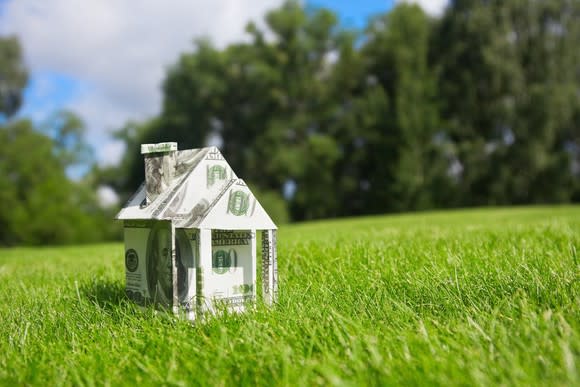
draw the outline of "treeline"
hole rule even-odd
[[[16,37],[0,37],[0,246],[55,244],[93,242],[119,237],[119,226],[111,222],[115,209],[100,205],[96,193],[98,172],[92,171],[78,181],[72,181],[67,175],[67,170],[83,164],[87,169],[91,164],[91,150],[84,140],[84,125],[80,118],[71,112],[61,111],[55,112],[41,124],[36,124],[29,120],[14,117],[23,102],[23,91],[27,83],[28,75],[23,63],[21,48]]]
[[[567,202],[580,200],[580,2],[575,0],[518,1],[453,0],[441,19],[431,19],[416,5],[400,4],[390,12],[373,18],[362,32],[341,28],[335,15],[326,9],[306,10],[292,0],[265,17],[266,28],[248,24],[249,41],[217,49],[209,41],[199,40],[191,52],[183,53],[167,73],[163,85],[163,111],[151,121],[127,124],[116,135],[127,143],[127,154],[118,170],[103,171],[102,178],[127,197],[144,179],[139,143],[177,140],[181,149],[217,143],[238,174],[253,185],[278,220],[289,217],[294,220],[447,207]]]
[[[181,149],[217,144],[238,174],[246,180],[276,221],[296,220],[451,207],[580,201],[580,0],[460,0],[451,2],[441,19],[431,19],[417,6],[402,3],[386,14],[375,16],[363,30],[349,30],[339,25],[336,15],[326,9],[305,9],[293,0],[267,14],[263,28],[249,23],[247,41],[219,49],[206,40],[198,40],[190,52],[183,53],[168,70],[163,83],[163,103],[160,115],[146,122],[129,123],[115,133],[126,144],[127,152],[118,168],[96,169],[85,140],[83,120],[69,112],[57,112],[41,125],[14,116],[21,104],[27,77],[17,39],[0,37],[0,245],[88,242],[119,237],[119,227],[111,220],[117,208],[102,208],[94,191],[100,184],[110,185],[125,199],[143,182],[143,160],[139,152],[141,143],[177,141]],[[82,179],[73,182],[65,172],[81,164],[89,169]]]

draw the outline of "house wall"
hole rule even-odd
[[[204,292],[210,299],[223,301],[236,309],[241,310],[245,301],[255,299],[256,289],[255,237],[255,232],[250,230],[211,230],[211,270],[206,270],[204,278]]]
[[[171,257],[172,253],[171,232],[171,224],[167,221],[143,220],[124,221],[126,285],[127,296],[139,304],[155,303],[167,307],[172,306],[172,297],[173,293]],[[178,229],[175,233],[176,238],[175,249],[177,269],[179,303],[187,307],[188,302],[195,293],[195,280],[197,244],[193,235],[185,230]]]

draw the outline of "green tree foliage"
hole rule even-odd
[[[372,122],[372,127],[365,132],[371,133],[367,154],[372,160],[368,172],[368,189],[370,202],[374,204],[373,212],[421,209],[433,207],[436,203],[433,193],[434,185],[437,179],[446,178],[446,164],[433,140],[439,128],[439,117],[435,74],[428,64],[429,44],[432,26],[428,18],[418,6],[402,4],[389,13],[374,19],[366,30],[366,41],[361,50],[366,66],[365,77],[371,97],[368,101],[371,105],[361,112],[372,116],[363,118],[359,128],[366,122]]]
[[[252,23],[246,28],[251,40],[218,50],[208,40],[197,41],[193,52],[183,53],[168,72],[163,85],[164,95],[162,113],[148,122],[129,124],[117,133],[129,149],[119,171],[104,171],[102,176],[127,197],[143,180],[143,164],[138,145],[143,142],[178,141],[181,148],[198,147],[217,142],[233,167],[283,213],[282,189],[290,183],[296,190],[286,197],[286,205],[293,220],[443,207],[473,205],[569,201],[579,199],[580,151],[579,52],[579,2],[575,0],[513,0],[507,1],[453,0],[441,19],[431,19],[416,5],[400,4],[388,13],[374,17],[362,32],[343,29],[332,12],[322,9],[305,9],[296,1],[289,1],[267,14],[263,30]]]
[[[93,242],[118,236],[116,227],[111,224],[111,211],[105,211],[98,204],[95,192],[96,181],[91,174],[81,181],[76,182],[69,179],[66,172],[68,168],[92,162],[90,149],[84,140],[84,125],[81,119],[71,112],[58,112],[51,116],[42,127],[37,127],[29,120],[11,118],[18,109],[26,82],[26,72],[22,63],[18,41],[14,38],[0,38],[0,114],[4,116],[0,123],[0,245],[7,246],[22,244],[30,245]]]
[[[0,128],[0,202],[2,206],[0,213],[0,245],[33,244],[50,244],[97,241],[103,238],[101,213],[90,187],[70,181],[65,174],[61,159],[55,153],[55,144],[53,140],[35,130],[31,122],[26,120],[20,120],[8,124]]]
[[[454,2],[442,20],[436,38],[437,62],[440,67],[440,81],[441,99],[445,102],[444,114],[451,140],[457,150],[456,156],[464,168],[459,182],[463,205],[470,205],[569,201],[576,180],[571,167],[571,158],[578,156],[578,142],[573,133],[578,131],[578,124],[574,121],[579,109],[579,59],[578,55],[580,3],[576,1],[559,0],[541,1],[487,1],[464,0]]]
[[[238,173],[264,191],[281,198],[281,187],[289,180],[295,181],[298,187],[298,194],[290,203],[298,217],[311,218],[331,215],[337,204],[321,193],[333,184],[334,166],[339,157],[339,146],[329,133],[324,122],[331,107],[325,80],[330,72],[327,56],[336,48],[336,17],[328,11],[322,10],[309,15],[295,2],[289,2],[280,9],[270,12],[266,18],[269,31],[274,36],[266,40],[265,33],[253,25],[247,26],[253,43],[232,45],[220,52],[207,41],[198,41],[195,52],[183,54],[170,70],[164,83],[164,102],[161,116],[147,123],[127,127],[119,133],[134,150],[139,142],[173,140],[178,139],[181,147],[202,147],[211,137],[223,139],[222,151]],[[142,159],[132,152],[126,159],[131,171],[125,180],[134,184],[143,178]]]
[[[84,137],[86,129],[83,120],[73,112],[64,110],[55,112],[45,121],[41,128],[42,132],[54,140],[54,151],[57,157],[61,162],[64,168],[73,167],[79,165],[85,165],[94,162],[93,157],[92,150],[86,142]]]
[[[0,118],[7,118],[13,115],[19,109],[22,102],[22,92],[28,79],[28,74],[22,60],[22,53],[18,40],[14,37],[4,37],[0,36]]]
[[[23,64],[21,48],[16,37],[0,37],[0,119],[3,116],[8,117],[12,116],[19,108],[22,102],[22,93],[27,81],[27,72]]]

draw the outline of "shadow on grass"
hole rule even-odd
[[[102,278],[98,278],[78,285],[79,296],[87,301],[90,307],[98,309],[114,322],[118,322],[130,320],[134,322],[154,316],[158,319],[163,319],[164,316],[170,317],[174,315],[167,313],[156,313],[156,309],[152,308],[148,308],[142,309],[143,305],[138,305],[134,300],[130,300],[125,291],[125,286],[123,282]],[[171,322],[171,319],[165,319],[166,321]],[[139,313],[147,310],[147,313]]]
[[[110,310],[117,308],[120,304],[125,304],[129,301],[125,293],[125,287],[123,283],[107,279],[95,279],[90,282],[85,283],[80,285],[79,288],[80,293],[86,297],[89,301],[103,309]]]

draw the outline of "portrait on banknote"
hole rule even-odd
[[[167,223],[161,222],[157,222],[152,228],[148,238],[146,258],[147,262],[147,281],[150,298],[153,302],[165,305],[171,305],[173,292],[172,257],[171,231]],[[192,250],[186,235],[181,229],[176,232],[176,256],[178,297],[181,302],[186,298],[188,285],[187,276],[187,272],[183,261],[185,261],[187,266],[193,266],[193,262]]]

